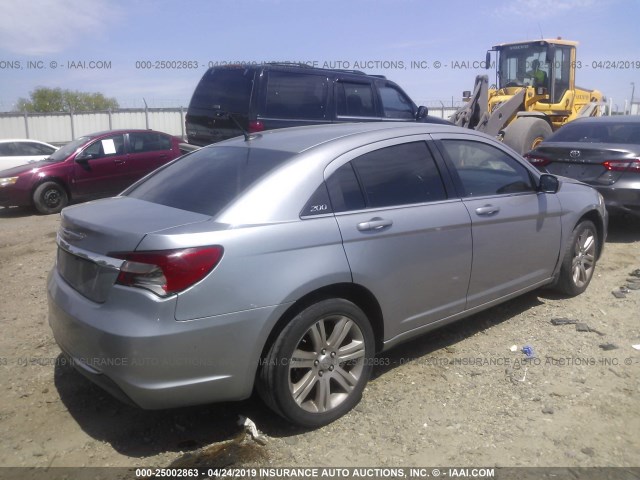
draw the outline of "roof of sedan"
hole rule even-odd
[[[300,153],[313,147],[336,140],[349,137],[353,139],[356,135],[360,140],[373,142],[400,136],[426,134],[433,133],[462,131],[459,127],[443,124],[404,122],[367,122],[365,123],[350,123],[307,126],[265,131],[246,142],[243,137],[234,138],[214,145],[236,146],[248,146]],[[471,130],[462,130],[467,133],[474,132]]]
[[[116,129],[112,130],[106,130],[95,132],[89,134],[81,135],[81,137],[95,138],[96,137],[112,134],[116,134],[133,133],[144,132],[163,133],[165,132],[161,132],[151,129]]]
[[[17,139],[8,138],[4,138],[6,139],[0,139],[0,143],[15,142],[28,142],[49,145],[48,143],[33,139],[28,139],[20,138],[22,139],[15,138]]]
[[[640,123],[640,115],[614,115],[612,116],[588,117],[584,117],[574,120],[575,122],[579,121],[581,123]]]

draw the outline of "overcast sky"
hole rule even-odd
[[[579,41],[578,54],[582,67],[577,73],[577,85],[601,90],[621,111],[631,96],[633,81],[637,87],[635,98],[640,99],[640,0],[193,0],[0,0],[0,111],[11,111],[19,97],[26,97],[37,86],[97,92],[116,98],[122,107],[141,107],[144,98],[150,107],[187,106],[196,83],[210,64],[225,62],[300,61],[335,67],[360,69],[369,73],[385,75],[400,84],[417,103],[429,106],[460,100],[462,91],[472,89],[475,76],[486,72],[478,66],[492,45],[511,41],[559,37]]]

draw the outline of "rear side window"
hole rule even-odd
[[[258,180],[294,155],[290,152],[242,147],[231,147],[215,146],[201,149],[180,159],[157,171],[143,182],[126,193],[127,196],[171,207],[212,216],[216,215]]]
[[[154,132],[137,132],[129,134],[130,149],[130,153],[139,153],[166,150],[171,150],[171,140],[169,136]]]
[[[325,107],[327,99],[327,81],[326,77],[318,75],[293,73],[287,72],[269,71],[268,76],[265,104],[265,116],[296,119],[324,119],[326,114]]]
[[[471,197],[531,192],[535,191],[531,178],[527,169],[515,159],[497,148],[481,142],[461,140],[443,140],[442,144],[451,163],[457,173],[464,190],[464,196]]]
[[[364,209],[365,207],[365,201],[359,184],[351,163],[346,163],[333,173],[326,182],[334,212],[350,211]]]
[[[369,208],[377,208],[445,200],[447,196],[439,171],[432,156],[424,142],[413,142],[384,148],[365,154],[338,169],[327,182],[335,212]]]
[[[363,84],[344,82],[338,82],[335,84],[336,110],[338,116],[359,116],[372,117],[376,116],[374,101],[373,90],[371,84]]]
[[[248,113],[253,83],[254,70],[243,68],[219,69],[214,68],[207,71],[197,86],[190,103],[190,108],[198,108],[218,110],[234,113]]]
[[[5,156],[18,156],[17,149],[16,151],[15,143],[11,143],[7,142],[5,143],[0,143],[0,155]]]
[[[17,154],[25,156],[32,155],[49,155],[53,153],[55,149],[47,146],[35,143],[27,142],[16,142]]]

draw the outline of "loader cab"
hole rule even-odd
[[[507,89],[517,87],[534,87],[537,95],[546,95],[545,99],[537,100],[543,103],[560,104],[568,91],[574,91],[574,69],[576,54],[576,42],[557,40],[541,40],[537,41],[495,45],[492,50],[497,52],[497,79],[496,84],[498,89]]]

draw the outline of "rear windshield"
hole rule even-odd
[[[215,216],[259,179],[286,161],[294,153],[281,151],[243,147],[214,146],[198,150],[159,170],[142,183],[124,194],[131,197],[188,211]]]
[[[586,122],[582,123],[570,123],[560,129],[554,134],[547,139],[547,142],[577,142],[600,143],[633,144],[640,144],[640,123],[613,123]]]
[[[197,86],[190,103],[190,108],[209,109],[220,110],[233,113],[248,113],[249,109],[254,73],[253,69],[238,68],[228,69],[218,69],[214,68],[207,71]]]

